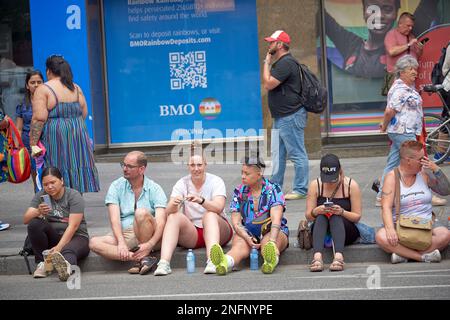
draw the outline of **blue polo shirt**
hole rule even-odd
[[[126,178],[122,177],[112,182],[105,199],[105,205],[116,204],[120,206],[120,217],[123,230],[132,227],[133,225],[135,209],[135,196],[130,184]],[[167,200],[166,196],[162,188],[152,180],[144,176],[144,183],[142,192],[136,204],[136,208],[147,208],[155,217],[155,208],[166,208]]]

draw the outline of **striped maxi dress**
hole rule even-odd
[[[79,191],[80,193],[93,192],[98,192],[100,188],[97,169],[95,165],[92,148],[86,126],[85,122],[82,116],[82,110],[78,100],[74,102],[59,102],[56,94],[51,87],[47,86],[53,93],[56,99],[56,105],[48,114],[48,118],[43,128],[41,137],[41,141],[46,148],[45,163],[45,167],[51,166],[56,167],[60,170],[66,186]]]

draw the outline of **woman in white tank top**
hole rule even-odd
[[[450,195],[450,183],[445,175],[436,164],[428,159],[424,154],[423,144],[416,141],[405,141],[400,148],[400,164],[398,168],[400,175],[400,214],[403,215],[432,219],[432,197],[431,190],[441,195]],[[384,226],[377,232],[376,239],[377,244],[385,251],[392,254],[390,262],[394,263],[407,262],[409,259],[417,261],[430,262],[439,262],[441,259],[440,251],[447,247],[450,242],[450,231],[437,220],[433,221],[432,240],[430,247],[423,251],[419,251],[408,248],[402,245],[398,241],[398,237],[395,226],[396,220],[394,207],[395,191],[395,175],[394,170],[388,173],[385,178],[382,190],[382,217]]]

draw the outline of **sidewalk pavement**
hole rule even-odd
[[[32,182],[29,180],[24,183],[15,185],[10,183],[0,184],[0,220],[11,224],[11,228],[0,232],[0,256],[17,254],[23,245],[26,234],[26,228],[22,220],[23,214],[28,207],[33,195]],[[361,222],[378,228],[381,224],[380,208],[375,207],[375,192],[371,190],[373,180],[381,175],[386,163],[386,157],[367,157],[369,158],[341,159],[342,168],[347,176],[352,178],[360,185],[363,201],[363,210]],[[122,171],[118,163],[97,163],[100,179],[101,191],[97,193],[89,193],[84,195],[86,206],[85,214],[90,236],[104,235],[110,231],[109,219],[104,202],[105,196],[111,182],[122,175]],[[290,247],[281,255],[280,264],[309,264],[312,259],[312,251],[300,250],[296,245],[296,232],[299,220],[304,219],[304,213],[306,206],[306,200],[287,201],[286,217],[290,231]],[[178,179],[188,173],[186,165],[178,165],[166,163],[149,163],[146,173],[150,178],[160,184],[169,198],[173,186]],[[382,251],[375,245],[367,245],[359,244],[346,247],[344,255],[347,262],[364,262],[385,263],[390,261],[390,256]],[[223,178],[227,187],[228,196],[226,209],[228,208],[229,200],[235,186],[241,183],[240,177],[241,165],[237,164],[233,165],[215,164],[210,163],[206,170]],[[79,264],[84,272],[95,271],[122,271],[127,270],[129,263],[107,261],[91,252],[89,257]],[[23,258],[17,255],[8,257],[0,257],[0,275],[11,274],[26,274],[27,270]],[[185,251],[178,247],[171,263],[172,268],[185,268]],[[293,167],[290,163],[286,169],[284,192],[290,192],[294,173]],[[310,179],[315,179],[319,174],[319,160],[310,160]],[[203,266],[206,260],[205,249],[195,249],[197,266]],[[434,212],[441,213],[440,219],[446,223],[449,215],[448,207],[436,207]],[[327,263],[332,260],[330,248],[324,258]],[[450,178],[450,166],[443,165],[442,169]],[[450,257],[450,247],[443,253],[443,257]],[[30,257],[31,270],[34,270],[34,257]],[[244,261],[242,265],[248,265],[248,261]],[[450,200],[449,196],[445,199]]]

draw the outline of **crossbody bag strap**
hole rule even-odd
[[[399,222],[400,212],[400,173],[398,167],[394,169],[395,177],[395,188],[394,201],[396,213],[396,219],[397,223]]]
[[[339,181],[338,185],[336,187],[330,197],[330,199],[333,199],[339,189],[341,185],[342,181]]]

